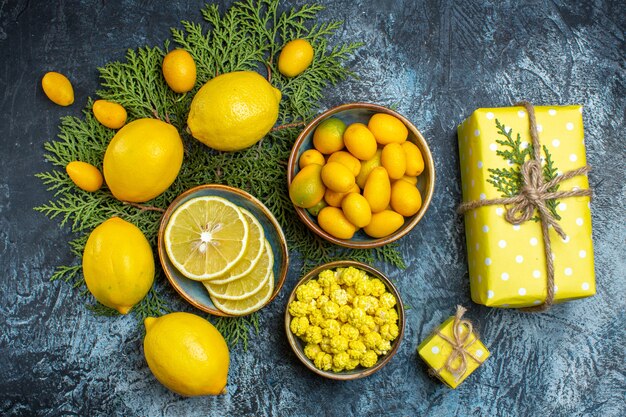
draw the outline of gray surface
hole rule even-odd
[[[425,219],[400,245],[410,267],[403,272],[383,264],[381,268],[397,281],[405,302],[414,307],[408,311],[406,335],[398,354],[384,370],[369,378],[348,383],[322,380],[303,367],[290,351],[281,326],[285,300],[297,279],[297,268],[292,269],[281,296],[261,314],[262,330],[247,352],[233,350],[227,396],[186,399],[167,391],[151,375],[142,357],[140,328],[132,317],[105,318],[93,316],[83,305],[83,299],[65,284],[47,282],[54,266],[72,262],[65,243],[70,233],[31,209],[51,198],[32,174],[49,169],[42,159],[42,143],[54,137],[59,116],[77,113],[97,87],[97,66],[122,57],[127,48],[161,43],[180,19],[198,20],[201,2],[169,1],[38,1],[12,0],[0,2],[0,272],[0,415],[112,415],[175,416],[198,415],[379,415],[626,416],[625,326],[624,169],[625,55],[624,37],[626,14],[622,1],[597,1],[581,7],[568,1],[494,1],[460,5],[451,0],[436,2],[373,0],[352,2],[325,0],[324,19],[346,19],[337,40],[366,42],[349,64],[360,77],[328,90],[321,107],[358,100],[394,104],[422,130],[434,153],[438,179],[435,198]],[[477,107],[506,105],[521,98],[544,104],[583,103],[588,158],[594,170],[589,178],[596,195],[592,204],[598,295],[556,307],[546,314],[533,315],[485,308],[470,303],[462,223],[453,210],[461,198],[455,126]],[[415,356],[416,344],[451,313],[458,302],[468,306],[494,356],[454,392],[428,376],[424,366]],[[77,103],[68,109],[52,105],[43,95],[39,81],[45,71],[59,70],[73,79]]]

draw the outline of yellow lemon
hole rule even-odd
[[[74,91],[71,83],[67,77],[57,72],[47,72],[42,79],[42,87],[47,97],[56,104],[63,106],[70,106],[74,101]]]
[[[367,126],[361,123],[354,123],[347,127],[344,133],[344,137],[345,146],[352,155],[361,160],[368,160],[374,156],[377,150],[377,144],[374,136]]]
[[[263,138],[275,124],[278,117],[279,104],[281,97],[281,93],[259,74],[251,71],[238,71],[220,75],[207,82],[196,94],[192,101],[187,122],[192,136],[208,146],[221,151],[238,151],[249,147]]]
[[[96,119],[103,125],[111,129],[119,129],[126,123],[127,117],[127,113],[124,107],[117,103],[104,100],[97,100],[93,103],[92,110]]]
[[[107,184],[113,195],[120,200],[134,202],[145,202],[163,193],[173,182],[177,176],[181,167],[183,158],[183,144],[177,129],[173,126],[160,120],[144,118],[136,120],[126,125],[118,131],[109,144],[105,153],[103,165],[104,177]]]
[[[391,190],[390,181],[386,169],[383,167],[375,167],[370,173],[364,187],[363,195],[368,202],[373,213],[379,212],[387,208],[390,201]]]
[[[343,136],[346,129],[345,123],[339,119],[335,118],[329,118],[320,123],[317,127],[313,135],[313,143],[315,148],[323,154],[331,154],[344,148],[344,143]]]
[[[370,223],[363,229],[365,233],[374,238],[381,238],[389,235],[395,232],[404,224],[404,217],[392,210],[385,210],[373,214]]]
[[[101,304],[117,310],[123,314],[128,313],[133,306],[143,299],[152,286],[155,272],[154,259],[151,247],[141,230],[134,225],[117,217],[107,220],[95,228],[89,236],[83,252],[82,265],[85,282],[89,290]]]
[[[281,74],[287,77],[294,77],[302,73],[309,67],[313,60],[314,55],[314,51],[310,43],[304,39],[298,39],[288,42],[283,48],[278,59],[278,68]]]
[[[324,196],[326,189],[321,177],[322,166],[315,164],[311,164],[299,171],[292,181],[289,188],[289,196],[294,205],[303,208],[309,208],[314,206],[320,202]]]
[[[407,141],[401,145],[405,152],[406,158],[406,175],[411,176],[418,176],[423,172],[424,168],[424,161],[421,152],[417,146],[413,142]]]
[[[315,149],[311,149],[304,151],[301,155],[299,159],[299,168],[301,169],[308,165],[313,164],[317,164],[323,166],[326,162],[323,154]]]
[[[72,181],[80,188],[89,192],[94,192],[101,188],[103,181],[102,173],[96,167],[88,163],[80,161],[73,161],[66,165],[66,171]]]
[[[371,117],[368,123],[368,127],[375,137],[377,142],[382,145],[385,145],[389,143],[401,143],[405,142],[408,136],[408,129],[401,120],[391,115],[383,113],[377,113]]]
[[[187,396],[218,395],[224,393],[227,381],[229,364],[229,352],[228,347],[222,335],[210,322],[196,315],[183,312],[174,312],[158,318],[149,317],[144,320],[146,331],[143,344],[145,358],[151,371],[158,381],[171,390],[181,395]]]
[[[404,176],[406,169],[406,155],[404,150],[400,144],[396,143],[390,143],[385,145],[381,154],[381,161],[382,165],[387,171],[390,179],[398,179]]]
[[[370,172],[375,168],[381,166],[381,160],[382,150],[378,149],[374,156],[366,161],[362,161],[360,170],[356,178],[356,182],[360,188],[364,188],[365,184]]]
[[[421,207],[422,203],[421,195],[416,186],[411,184],[407,181],[395,181],[391,188],[391,196],[390,203],[393,210],[404,216],[411,216],[418,212]]]
[[[177,93],[185,93],[193,89],[196,81],[196,65],[194,59],[186,50],[180,49],[174,49],[165,55],[162,65],[162,71],[166,82],[171,89]]]
[[[359,173],[361,169],[361,163],[359,159],[358,159],[348,152],[342,151],[337,151],[330,155],[327,162],[337,162],[345,166],[351,170],[352,174],[356,177]]]
[[[172,214],[165,228],[164,236],[165,246],[168,257],[174,266],[186,277],[193,280],[202,280],[218,278],[235,266],[244,256],[247,249],[249,238],[249,226],[239,207],[224,198],[216,196],[200,196],[188,200],[177,208]]]
[[[365,197],[358,193],[350,193],[344,197],[341,204],[342,209],[347,219],[354,225],[359,228],[367,226],[370,223],[372,215],[371,209]]]
[[[329,234],[340,239],[351,239],[356,231],[356,227],[346,218],[342,210],[336,207],[329,206],[324,208],[320,211],[317,219],[320,227]]]
[[[327,187],[324,197],[324,201],[329,205],[335,207],[341,207],[342,202],[344,197],[350,193],[360,193],[360,189],[357,184],[354,184],[352,188],[351,188],[346,192],[338,192],[334,191]]]
[[[348,192],[355,184],[355,178],[351,171],[345,166],[337,162],[329,162],[323,166],[321,172],[321,177],[326,187],[337,192]]]

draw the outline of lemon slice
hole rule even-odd
[[[236,280],[221,285],[215,284],[209,280],[203,282],[210,295],[225,300],[240,300],[251,296],[262,289],[271,274],[274,262],[272,249],[268,241],[264,238],[264,251],[255,268],[248,274]]]
[[[220,310],[226,313],[234,315],[245,315],[256,311],[262,307],[271,297],[274,291],[274,274],[271,272],[268,280],[261,290],[249,297],[239,300],[226,300],[211,296],[211,298],[215,306]]]
[[[257,264],[263,254],[265,247],[265,236],[263,228],[259,221],[247,210],[240,207],[241,211],[248,223],[249,229],[249,235],[247,248],[242,258],[231,268],[223,275],[210,280],[212,284],[226,284],[242,277],[250,272]]]
[[[222,275],[232,267],[242,258],[247,246],[249,231],[248,224],[238,207],[230,202],[220,197],[210,196],[205,196],[189,200],[179,207],[172,215],[166,227],[164,236],[166,252],[170,260],[179,271],[188,278],[195,280],[203,280],[212,278]]]

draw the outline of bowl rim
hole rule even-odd
[[[430,148],[420,131],[405,117],[392,109],[376,104],[364,102],[356,102],[339,105],[323,112],[306,125],[295,141],[290,153],[287,169],[287,187],[289,187],[295,175],[295,169],[298,163],[297,158],[297,150],[301,147],[304,140],[317,126],[323,120],[342,111],[361,108],[391,115],[399,119],[413,134],[426,152],[422,152],[425,166],[424,170],[429,172],[430,180],[427,184],[425,195],[422,195],[422,206],[416,214],[410,217],[410,221],[401,229],[387,236],[364,241],[355,241],[348,239],[339,239],[327,233],[315,222],[308,217],[305,209],[293,205],[298,216],[305,225],[319,236],[335,244],[345,247],[361,249],[366,249],[379,247],[395,241],[405,236],[419,223],[429,208],[434,192],[436,181],[434,162]]]
[[[288,272],[289,260],[288,248],[285,236],[281,226],[268,208],[259,200],[247,192],[238,188],[220,184],[202,184],[189,189],[177,196],[170,204],[162,216],[158,232],[157,245],[159,260],[163,271],[170,283],[183,299],[193,306],[203,311],[216,316],[227,317],[244,317],[262,309],[268,305],[276,298],[283,286]],[[236,315],[224,312],[216,308],[212,308],[198,302],[183,289],[176,281],[164,264],[164,259],[168,256],[165,249],[164,238],[164,232],[167,224],[171,216],[182,200],[188,197],[188,196],[202,190],[219,190],[236,194],[250,201],[263,212],[273,225],[276,230],[279,237],[279,244],[283,260],[280,266],[280,277],[274,277],[275,281],[275,286],[272,296],[260,307],[255,311],[242,315]]]
[[[401,344],[405,330],[405,312],[403,303],[398,290],[388,277],[377,269],[362,262],[351,260],[341,260],[330,262],[317,266],[302,277],[294,287],[287,301],[285,311],[284,320],[285,330],[289,344],[300,361],[309,369],[315,373],[323,377],[335,380],[353,380],[363,378],[373,374],[383,368],[397,352]],[[296,337],[290,329],[291,315],[289,312],[289,305],[295,298],[297,288],[315,277],[323,270],[351,266],[363,270],[377,278],[381,279],[389,291],[396,297],[398,314],[398,324],[399,332],[397,337],[393,343],[392,349],[385,355],[372,368],[365,368],[360,371],[351,374],[337,373],[330,371],[324,371],[316,368],[309,358],[305,356],[303,350],[300,350],[297,344]]]

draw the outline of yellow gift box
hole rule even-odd
[[[466,237],[472,300],[477,303],[494,307],[527,307],[542,304],[547,297],[547,275],[541,223],[531,220],[518,225],[511,224],[505,218],[506,207],[499,205],[488,205],[465,212]],[[506,181],[501,172],[519,171],[519,164],[507,158],[517,158],[531,143],[529,116],[525,107],[480,108],[458,126],[458,133],[463,199],[466,202],[504,197]],[[554,269],[554,303],[590,296],[596,293],[591,228],[590,198],[585,195],[554,200],[554,210],[559,217],[558,223],[567,236],[564,240],[551,227],[549,231]],[[581,105],[566,106],[534,106],[538,135],[540,140],[543,169],[549,164],[557,176],[586,165],[586,160]],[[559,191],[589,189],[587,175],[579,175],[558,183]]]
[[[455,388],[460,384],[483,363],[490,356],[490,352],[478,338],[468,321],[459,319],[465,310],[460,306],[461,311],[457,310],[457,315],[449,318],[439,326],[437,330],[422,342],[417,349],[418,353],[431,369],[433,374],[451,388]]]

